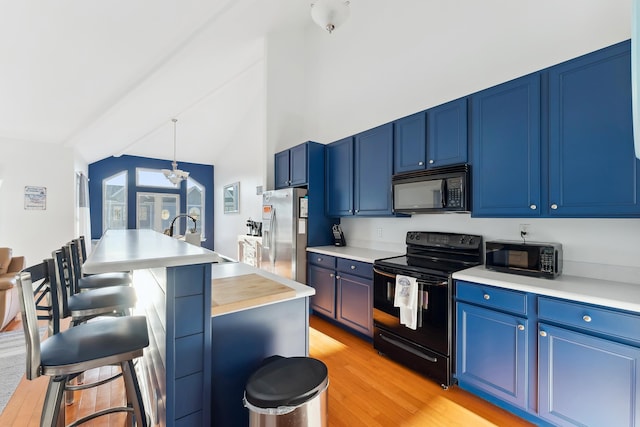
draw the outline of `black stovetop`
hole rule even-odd
[[[415,274],[431,274],[442,277],[448,276],[454,272],[482,264],[482,236],[453,233],[425,232],[408,232],[406,237],[407,249],[407,255],[376,260],[374,264],[375,267],[408,272]]]

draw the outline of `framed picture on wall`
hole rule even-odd
[[[224,186],[223,191],[223,198],[224,213],[239,213],[239,181],[231,184]]]

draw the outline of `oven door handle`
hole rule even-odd
[[[391,278],[395,279],[396,277],[396,275],[394,274],[384,272],[374,267],[373,269],[374,273],[375,273]]]
[[[396,340],[387,337],[382,334],[379,334],[379,337],[383,340],[406,351],[426,360],[433,363],[437,363],[437,358],[431,357],[420,352]]]

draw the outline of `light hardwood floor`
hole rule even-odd
[[[334,427],[374,426],[391,427],[458,426],[462,427],[505,426],[514,427],[531,425],[521,419],[454,386],[445,391],[437,384],[377,354],[369,343],[321,319],[312,316],[310,332],[310,355],[321,360],[329,367],[329,426]],[[34,381],[23,379],[0,417],[0,426],[37,427],[47,384],[47,378],[42,377]],[[119,405],[123,403],[124,390],[120,380],[100,387],[75,394],[75,403],[67,408],[67,421],[113,404]],[[85,426],[125,426],[125,418],[123,413],[91,421]],[[104,369],[86,374],[87,381],[111,374],[111,368]],[[17,320],[9,324],[9,331],[22,329],[21,321]]]

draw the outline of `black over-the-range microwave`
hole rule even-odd
[[[469,176],[470,170],[469,164],[461,164],[452,166],[392,175],[393,207],[394,212],[410,214],[450,212],[470,212]]]

